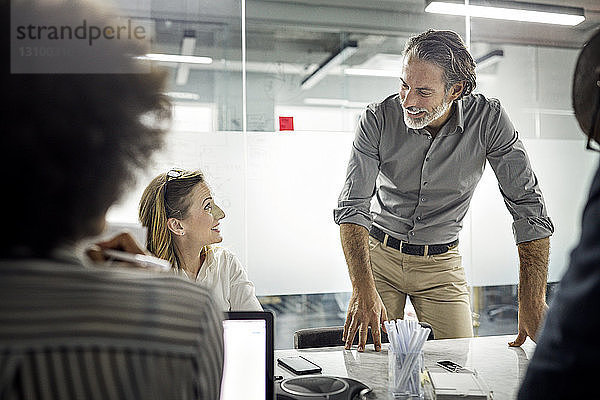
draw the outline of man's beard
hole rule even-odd
[[[415,107],[409,107],[406,109],[404,109],[404,121],[407,127],[414,129],[421,129],[427,126],[445,114],[451,106],[452,102],[446,102],[446,98],[444,98],[441,104],[433,108],[431,112],[427,112],[427,110]],[[416,118],[412,118],[408,116],[407,110],[414,112],[419,112],[424,111],[425,113],[422,117]]]

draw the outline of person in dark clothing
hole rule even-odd
[[[224,356],[222,313],[215,303],[210,289],[175,276],[146,269],[125,268],[93,259],[86,249],[104,230],[106,213],[162,147],[171,121],[171,104],[165,96],[168,75],[151,64],[138,59],[149,51],[149,42],[115,34],[129,27],[118,20],[118,11],[92,0],[65,1],[31,0],[0,1],[0,19],[11,34],[0,35],[0,82],[10,102],[1,110],[0,169],[5,175],[0,200],[3,228],[0,243],[0,400],[73,399],[194,399],[211,400],[219,398]],[[144,253],[126,233],[94,245],[99,247]],[[93,39],[81,32],[103,32],[103,36]],[[137,21],[130,21],[137,33],[144,31]]]
[[[598,398],[597,389],[593,383],[597,378],[600,343],[598,336],[600,327],[600,165],[594,178],[583,214],[580,242],[572,252],[570,265],[561,281],[556,295],[549,309],[537,346],[518,393],[518,400],[537,399]],[[572,98],[575,114],[581,128],[588,136],[587,149],[598,151],[600,142],[600,31],[597,31],[585,45],[578,58],[574,76]]]

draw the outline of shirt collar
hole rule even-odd
[[[455,117],[456,115],[456,128],[454,129],[459,129],[459,132],[462,133],[464,132],[464,122],[463,103],[463,99],[461,98],[455,102],[456,104]]]
[[[216,263],[216,258],[212,246],[208,246],[206,253],[205,258],[195,279],[197,281],[202,281],[206,277],[208,270],[212,270]],[[186,278],[192,280],[184,269],[177,266],[177,268],[174,268],[175,274]]]
[[[439,136],[448,136],[452,135],[456,133],[462,133],[464,130],[464,120],[462,99],[454,102],[453,108],[449,119],[439,132]]]

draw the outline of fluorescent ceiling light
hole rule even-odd
[[[574,26],[585,20],[583,8],[529,3],[510,1],[483,1],[471,0],[467,6],[462,2],[458,2],[450,0],[438,1],[428,0],[428,4],[425,9],[426,12],[444,14],[469,16],[474,17],[520,21]]]
[[[199,100],[200,96],[196,93],[188,92],[168,92],[165,94],[174,99],[191,100]]]
[[[348,100],[344,99],[326,98],[305,98],[303,102],[306,104],[311,105],[334,106],[340,107],[355,108],[362,108],[366,107],[368,103],[362,102],[352,102]]]
[[[402,72],[395,70],[373,69],[367,68],[348,68],[344,70],[345,75],[366,76],[389,77],[400,77]]]
[[[503,58],[504,54],[503,50],[499,49],[495,49],[475,59],[476,69],[479,70],[486,68],[499,62]]]
[[[326,60],[313,72],[301,81],[301,88],[304,90],[312,88],[315,84],[325,77],[330,70],[336,66],[339,65],[357,51],[357,41],[347,41],[338,51],[333,54]]]
[[[184,36],[182,40],[180,53],[184,56],[193,56],[196,43],[196,36],[195,31],[191,30],[184,31]],[[186,84],[188,80],[190,70],[189,64],[185,63],[178,63],[177,70],[175,79],[176,85],[182,86]]]
[[[198,64],[210,64],[214,61],[209,57],[190,56],[167,54],[162,54],[150,53],[143,56],[137,57],[138,59],[156,61],[169,62],[179,63]]]
[[[372,68],[346,68],[343,73],[347,75],[358,76],[389,77],[396,78],[401,77],[401,71],[399,70],[380,69]],[[480,57],[475,60],[477,69],[481,69],[486,68],[500,61],[504,54],[503,50],[498,49],[491,51]]]
[[[181,55],[193,55],[194,49],[195,49],[196,39],[195,31],[191,30],[188,30],[184,31],[184,36],[182,40],[181,47]]]

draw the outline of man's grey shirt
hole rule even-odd
[[[518,139],[518,134],[498,100],[487,98],[480,94],[473,94],[455,102],[455,106],[450,118],[433,139],[425,129],[413,130],[404,124],[400,95],[395,94],[378,103],[370,104],[363,113],[357,128],[344,185],[333,217],[337,224],[352,223],[370,229],[372,224],[395,238],[414,244],[434,244],[447,243],[457,239],[473,193],[483,173],[487,160],[495,172],[504,201],[513,218],[513,232],[517,244],[550,236],[555,229],[548,216],[541,191],[522,142]]]

